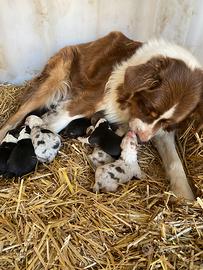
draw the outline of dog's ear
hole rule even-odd
[[[143,91],[143,90],[148,91],[155,89],[160,85],[162,81],[161,77],[161,73],[166,69],[168,65],[168,61],[166,58],[162,57],[157,57],[159,58],[153,58],[144,64],[142,64],[135,66],[130,66],[126,69],[124,81],[124,87],[126,91],[126,92],[130,92],[132,94]]]
[[[199,78],[197,79],[200,84],[201,82],[201,91],[198,104],[197,105],[194,111],[194,117],[196,118],[197,122],[197,127],[195,128],[195,132],[200,132],[198,131],[203,130],[203,72],[202,70],[199,72],[195,72],[200,76],[196,78]]]
[[[134,96],[138,97],[146,92],[156,91],[159,86],[160,86],[162,82],[162,78],[164,71],[167,67],[168,65],[168,61],[166,58],[162,57],[155,57],[157,58],[153,58],[145,63],[135,66],[129,66],[126,70],[124,78],[124,83],[122,87],[121,91],[119,91],[119,96],[118,101],[120,104],[121,109],[126,109],[132,101]]]
[[[196,109],[195,112],[198,118],[197,121],[198,119],[198,124],[196,129],[195,132],[198,132],[203,129],[203,94],[202,92],[199,104],[198,104]],[[203,90],[201,91],[203,92]]]

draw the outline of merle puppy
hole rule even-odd
[[[26,126],[27,124],[31,130],[30,136],[31,138],[34,149],[36,155],[38,160],[41,162],[45,162],[49,163],[50,162],[54,159],[58,152],[61,146],[61,141],[60,136],[48,128],[47,126],[42,119],[34,115],[30,115],[32,116],[27,117],[25,122]]]
[[[126,183],[134,177],[141,178],[141,171],[137,159],[137,150],[138,146],[136,134],[130,130],[126,135],[122,141],[121,146],[122,150],[120,158],[114,162],[110,163],[100,166],[96,169],[95,176],[95,184],[93,188],[94,192],[99,192],[100,190],[106,192],[112,192],[116,191],[119,185]]]
[[[14,173],[10,173],[9,174],[7,166],[8,167],[7,163],[10,156],[12,152],[17,144],[20,131],[22,131],[22,126],[18,126],[17,128],[13,129],[7,133],[6,137],[5,137],[0,146],[0,174],[7,174],[7,176],[9,176],[18,175],[18,171],[17,173],[15,173],[14,166],[16,163],[14,160],[14,154],[12,154],[12,159],[10,159],[9,164],[9,168],[13,171],[14,169]],[[27,115],[28,116],[32,114],[40,116],[48,111],[45,109],[44,108],[42,109],[36,110]],[[28,144],[31,144],[26,141],[23,141],[18,144],[21,145],[23,144],[21,143],[25,143],[24,146],[27,145],[26,150],[27,148],[27,150],[31,148],[31,153],[32,151],[32,146],[28,147]],[[21,153],[22,152],[17,149],[17,150],[15,150],[17,157],[19,153]],[[29,134],[29,130],[27,127],[27,131]],[[21,134],[21,140],[22,138],[22,132]],[[21,159],[21,156],[18,157]],[[12,170],[11,168],[12,166]]]

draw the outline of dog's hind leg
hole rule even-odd
[[[76,50],[74,47],[66,47],[61,50],[54,56],[50,59],[41,74],[33,80],[27,90],[24,101],[17,112],[13,115],[12,115],[1,129],[0,132],[0,143],[8,131],[14,128],[23,121],[27,114],[28,114],[34,110],[45,107],[48,107],[53,104],[56,104],[61,101],[70,98],[70,82],[69,78],[72,64]]]

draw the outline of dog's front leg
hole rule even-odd
[[[192,200],[194,199],[194,196],[189,184],[181,161],[176,150],[174,132],[168,132],[160,131],[152,140],[156,147],[163,161],[166,172],[169,177],[170,181],[171,189],[177,196],[184,197],[185,199]]]
[[[81,115],[70,116],[70,113],[64,108],[59,109],[58,111],[50,111],[46,113],[42,116],[42,119],[45,125],[46,125],[54,132],[58,133],[68,125],[71,121],[85,116]]]

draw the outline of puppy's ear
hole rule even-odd
[[[167,59],[163,57],[159,57],[157,58],[153,58],[144,64],[141,64],[137,66],[129,66],[126,70],[124,81],[124,88],[129,92],[133,93],[140,92],[144,90],[146,91],[150,91],[157,88],[161,84],[162,80],[161,78],[161,74],[166,67],[167,67],[168,63]]]

